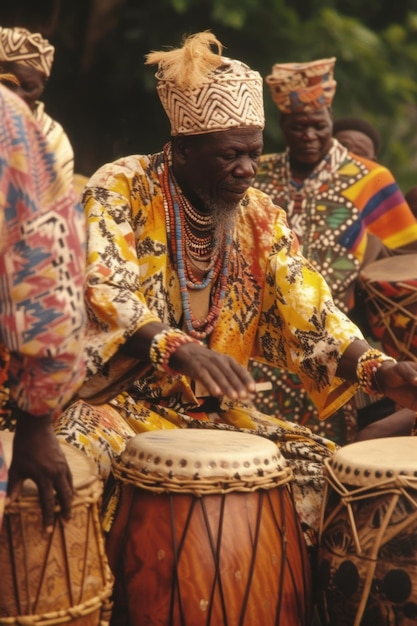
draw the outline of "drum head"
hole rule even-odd
[[[80,451],[68,444],[61,442],[60,443],[71,471],[73,478],[74,489],[79,490],[87,486],[96,481],[98,477],[97,470],[93,461]],[[0,431],[0,437],[7,466],[10,466],[12,455],[14,433],[7,431]],[[23,496],[36,496],[38,491],[36,485],[32,480],[28,479],[24,482]]]
[[[417,437],[391,437],[367,440],[350,444],[341,448],[326,462],[335,476],[344,484],[360,487],[366,487],[386,482],[400,476],[406,478],[417,478]]]
[[[395,283],[399,281],[417,281],[417,254],[410,254],[408,255],[399,255],[379,260],[369,264],[362,270],[361,274],[368,280],[372,282],[388,282]]]
[[[147,480],[164,481],[173,485],[193,483],[197,485],[212,483],[232,484],[247,481],[260,484],[267,481],[279,481],[280,477],[287,481],[291,471],[277,446],[271,441],[260,436],[232,431],[199,429],[173,429],[147,432],[136,435],[129,441],[116,467],[132,482],[138,484],[142,483],[143,477]]]

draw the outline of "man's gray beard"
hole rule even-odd
[[[206,207],[210,210],[213,220],[214,235],[213,236],[215,248],[222,244],[227,234],[233,231],[239,210],[240,202],[233,205],[226,205],[223,203],[214,202],[211,200],[205,202]]]

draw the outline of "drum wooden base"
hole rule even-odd
[[[124,492],[121,511],[112,534],[112,551],[110,556],[117,582],[112,626],[124,624],[131,626],[195,626],[208,624],[212,626],[241,626],[308,625],[310,581],[307,555],[303,547],[301,529],[296,521],[291,497],[287,489],[264,492],[260,491],[250,495],[232,494],[225,496],[212,495],[201,498],[185,495],[168,496],[139,493],[133,486],[127,486]]]

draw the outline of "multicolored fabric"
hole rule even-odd
[[[346,313],[352,309],[354,302],[353,288],[361,265],[367,252],[369,235],[376,235],[389,249],[417,251],[417,223],[390,171],[380,164],[366,160],[351,153],[333,138],[331,148],[326,156],[304,181],[299,182],[292,179],[289,161],[289,151],[262,156],[255,182],[255,186],[270,196],[273,202],[285,210],[289,224],[300,241],[302,254],[311,261],[331,286],[333,297],[337,305]]]
[[[121,450],[126,437],[143,430],[178,427],[245,428],[271,438],[281,446],[297,441],[297,452],[292,448],[310,482],[315,482],[312,476],[321,476],[321,459],[334,449],[334,444],[316,437],[308,430],[250,411],[236,422],[229,421],[230,413],[221,410],[213,419],[202,406],[191,381],[184,376],[173,377],[166,373],[126,358],[121,348],[128,338],[149,321],[162,321],[172,327],[181,327],[183,310],[178,275],[169,251],[167,228],[161,182],[169,151],[168,145],[164,152],[150,156],[131,156],[102,167],[88,182],[84,195],[88,226],[87,298],[89,319],[86,354],[89,379],[79,393],[85,401],[76,403],[62,415],[56,428],[59,436],[83,449],[97,461],[104,474],[108,474],[110,458]],[[363,337],[358,329],[335,307],[326,284],[299,253],[297,240],[287,226],[284,212],[272,204],[268,196],[251,188],[240,205],[229,262],[228,287],[216,325],[206,342],[210,348],[231,355],[245,367],[252,355],[298,373],[314,399],[321,415],[327,417],[350,398],[357,387],[335,377],[340,356],[353,339]],[[117,379],[125,375],[131,376],[131,384],[126,383],[122,393],[115,393]],[[87,403],[98,398],[102,398],[97,406]],[[321,490],[321,478],[316,483],[316,492]]]
[[[74,154],[72,146],[69,139],[62,126],[55,120],[50,117],[45,111],[44,103],[39,101],[33,111],[34,117],[38,122],[44,135],[48,142],[50,151],[55,155],[56,166],[70,186],[74,186]]]
[[[376,259],[369,258],[370,238],[375,235],[389,248],[409,252],[417,250],[417,223],[390,171],[381,165],[358,157],[350,153],[334,139],[329,153],[307,179],[301,182],[294,181],[291,176],[288,150],[284,153],[263,155],[254,185],[269,195],[273,202],[285,210],[289,224],[298,236],[302,252],[322,274],[331,288],[335,302],[347,314],[354,307],[354,293],[358,273],[366,258],[368,262]],[[353,407],[346,406],[341,414],[324,424],[320,422],[316,408],[306,394],[298,376],[278,370],[272,371],[261,364],[252,363],[252,372],[258,381],[272,380],[276,390],[275,394],[264,394],[264,399],[258,404],[261,410],[274,413],[279,407],[287,418],[309,426],[313,431],[333,438],[340,443],[346,443],[354,431],[355,413]]]
[[[313,111],[325,107],[331,107],[337,84],[333,76],[336,57],[301,63],[293,63],[273,64],[272,73],[265,78],[270,89],[273,100],[282,113],[286,114]]]
[[[322,279],[299,253],[297,240],[287,226],[285,214],[271,203],[269,197],[257,190],[250,189],[241,204],[236,224],[229,268],[229,291],[222,305],[217,324],[209,339],[209,347],[230,354],[244,366],[254,352],[263,360],[281,365],[301,374],[324,418],[345,402],[345,383],[334,377],[341,353],[360,332],[334,305],[327,286]],[[164,203],[161,191],[161,179],[165,162],[164,153],[150,156],[132,156],[103,167],[88,182],[84,195],[88,224],[87,299],[90,322],[87,339],[87,368],[90,376],[100,371],[127,339],[146,323],[159,320],[177,328],[183,315],[177,271],[169,254]],[[189,384],[183,379],[169,382],[164,378],[163,396],[168,397],[171,386],[184,392],[183,402],[189,403]],[[150,384],[160,397],[161,379],[154,371],[149,376],[140,378],[147,398]]]
[[[7,376],[13,401],[23,410],[35,415],[49,415],[54,418],[84,379],[84,368],[80,345],[85,318],[82,295],[85,261],[85,221],[80,207],[56,167],[55,158],[37,124],[24,102],[0,84],[0,215],[1,225],[0,248],[0,334],[2,347],[11,354]],[[6,359],[0,360],[7,365]]]
[[[220,51],[222,46],[212,33],[204,32],[187,37],[181,49],[150,53],[147,58],[147,63],[158,62],[157,91],[171,124],[171,135],[191,135],[220,131],[243,126],[253,126],[264,129],[263,81],[261,75],[240,61],[221,56]],[[212,46],[218,46],[219,54],[212,51]]]
[[[49,77],[51,72],[55,49],[51,44],[38,33],[32,33],[27,29],[18,27],[12,28],[4,28],[0,27],[0,61],[17,62],[21,64],[35,69]]]

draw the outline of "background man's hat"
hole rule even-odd
[[[32,33],[26,29],[18,27],[12,28],[4,28],[0,27],[0,62],[15,62],[35,69],[49,77],[51,72],[55,49],[51,44],[38,33]]]
[[[303,63],[286,63],[273,65],[271,74],[266,77],[266,82],[269,86],[273,99],[280,111],[286,114],[298,112],[313,111],[325,107],[331,106],[336,89],[336,82],[333,77],[334,67],[336,61],[335,57]]]

